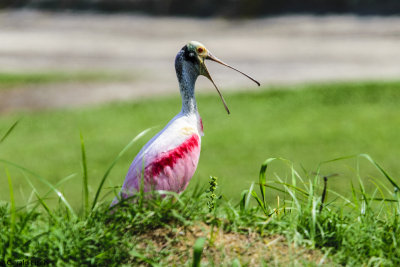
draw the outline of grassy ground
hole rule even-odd
[[[123,264],[138,266],[233,266],[333,266],[339,265],[358,266],[395,266],[400,264],[400,251],[396,242],[400,239],[399,219],[400,211],[397,184],[387,189],[381,186],[376,186],[375,194],[367,194],[362,183],[353,189],[352,198],[347,199],[336,193],[336,200],[327,202],[321,191],[318,175],[309,181],[304,177],[299,176],[293,167],[288,168],[293,175],[291,183],[284,183],[282,190],[286,200],[269,205],[263,196],[267,193],[277,193],[270,188],[283,185],[280,177],[272,178],[265,172],[268,166],[274,164],[274,159],[268,159],[260,170],[259,186],[252,184],[249,189],[242,192],[240,203],[227,201],[212,180],[209,187],[198,188],[191,192],[187,191],[181,196],[169,194],[163,199],[156,194],[149,198],[141,193],[126,201],[122,201],[110,211],[106,203],[83,207],[87,212],[78,213],[69,207],[65,199],[60,198],[58,209],[48,209],[46,196],[36,196],[38,201],[17,209],[12,196],[10,203],[0,206],[0,264],[26,265],[30,263],[56,265],[108,265],[119,266]],[[379,190],[385,191],[390,197],[382,199]],[[12,179],[8,177],[10,193],[13,193]],[[250,202],[255,197],[260,205],[252,206]],[[392,179],[382,170],[380,174],[388,180]],[[38,206],[43,207],[43,212],[38,212]],[[372,166],[380,167],[371,161]]]
[[[94,203],[94,197],[101,179],[113,160],[132,138],[144,129],[159,124],[164,125],[179,109],[179,99],[173,98],[152,100],[141,103],[117,103],[86,109],[7,115],[0,118],[0,139],[16,120],[21,119],[9,136],[0,142],[0,156],[3,171],[0,194],[5,201],[0,208],[0,262],[28,260],[77,265],[112,264],[197,266],[200,262],[205,265],[247,266],[260,265],[350,265],[391,266],[400,264],[399,233],[398,221],[400,212],[396,183],[399,172],[397,159],[400,143],[398,138],[400,118],[399,113],[400,96],[399,83],[361,83],[357,84],[335,84],[306,86],[297,90],[278,90],[231,94],[226,97],[233,115],[227,116],[215,95],[198,96],[198,100],[205,127],[205,134],[199,168],[189,189],[183,195],[151,200],[141,195],[135,196],[135,205],[122,204],[112,215],[108,210],[110,194]],[[145,142],[144,138],[129,148],[110,172],[101,195],[112,193],[111,188],[121,183],[132,158]],[[320,165],[322,161],[362,152],[369,153],[388,173],[382,170],[368,156],[358,156]],[[207,186],[210,175],[219,176],[215,199]],[[82,163],[81,156],[80,131],[84,138],[87,164]],[[322,176],[332,173],[340,174],[328,178],[328,191],[325,195]],[[267,160],[259,172],[261,162],[273,156],[284,157],[292,160]],[[32,171],[4,162],[11,161]],[[88,187],[82,186],[86,176],[89,182]],[[88,176],[81,174],[87,168]]]
[[[217,176],[228,198],[237,198],[241,191],[248,187],[256,176],[260,162],[269,157],[282,157],[294,161],[297,167],[311,173],[321,161],[359,153],[368,153],[376,160],[384,164],[388,171],[396,177],[400,175],[398,161],[400,122],[400,83],[359,83],[355,84],[333,84],[305,86],[297,90],[274,90],[226,95],[232,114],[227,116],[216,95],[198,95],[198,105],[203,119],[205,135],[202,141],[202,151],[198,169],[189,188],[198,183],[203,185],[210,175]],[[168,122],[180,109],[180,98],[174,97],[139,102],[115,103],[96,107],[73,110],[62,110],[8,115],[0,117],[0,133],[5,131],[14,121],[21,119],[12,135],[0,147],[0,158],[17,163],[35,172],[55,184],[64,177],[76,173],[76,177],[61,188],[71,200],[74,207],[79,205],[81,192],[75,188],[82,173],[80,159],[80,131],[85,139],[88,161],[90,190],[96,187],[106,169],[116,155],[136,134],[149,127],[159,126],[133,146],[121,159],[110,175],[105,187],[121,185],[130,163],[142,145]],[[332,186],[340,192],[348,194],[350,181],[354,176],[355,160],[351,159],[335,165],[325,165],[322,170],[323,174],[338,173]],[[31,191],[20,171],[9,167],[15,183],[18,204],[23,203]],[[363,178],[377,174],[368,164],[363,169]],[[4,186],[0,186],[1,199],[8,199],[8,189]],[[285,169],[278,165],[271,170],[282,173]],[[39,191],[44,192],[43,184],[36,183]]]

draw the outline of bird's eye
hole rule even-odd
[[[198,53],[202,53],[204,50],[204,49],[200,47],[198,48],[197,49]]]

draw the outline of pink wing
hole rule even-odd
[[[200,140],[198,134],[193,134],[181,144],[175,148],[160,154],[147,165],[144,172],[144,190],[147,191],[154,189],[155,190],[164,190],[178,192],[182,192],[187,186],[197,167],[200,153]]]
[[[199,160],[200,152],[200,138],[198,134],[192,134],[179,145],[174,148],[164,152],[156,153],[153,151],[147,154],[154,154],[157,156],[143,160],[143,154],[141,153],[135,158],[130,168],[121,191],[121,197],[125,198],[139,191],[141,181],[143,178],[144,191],[147,192],[151,190],[160,190],[173,191],[178,193],[183,191],[187,186],[195,171]],[[115,199],[113,202],[114,205],[119,200]]]
[[[131,164],[120,193],[120,197],[125,198],[133,195],[138,191],[143,180],[143,191],[160,190],[171,191],[179,193],[185,190],[196,169],[199,160],[201,143],[201,135],[203,135],[203,127],[199,113],[187,115],[179,113],[167,125],[142,148]],[[118,201],[117,196],[111,205],[115,205]]]

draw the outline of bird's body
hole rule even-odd
[[[200,156],[201,140],[203,133],[201,119],[198,113],[183,114],[182,111],[168,123],[163,130],[153,137],[142,149],[135,158],[130,167],[123,186],[124,197],[138,191],[141,183],[141,179],[143,179],[143,188],[145,192],[152,190],[162,190],[180,192],[186,188],[197,167],[198,161]]]
[[[133,161],[130,167],[121,190],[120,196],[115,198],[112,205],[116,204],[120,198],[126,198],[134,194],[139,191],[142,186],[144,193],[153,190],[160,190],[171,191],[179,193],[185,190],[197,167],[200,155],[201,145],[201,138],[203,135],[203,127],[202,120],[198,112],[195,96],[195,83],[199,75],[203,75],[209,78],[213,82],[204,63],[204,59],[210,59],[232,68],[210,54],[202,44],[192,41],[181,49],[178,53],[175,60],[175,67],[179,84],[182,101],[182,110],[168,124],[143,147]],[[216,87],[227,111],[229,111],[217,87]],[[249,79],[255,80],[245,74]]]

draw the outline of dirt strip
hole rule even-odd
[[[119,82],[50,84],[16,88],[12,90],[0,90],[0,112],[4,112],[22,109],[37,109],[86,105],[122,99],[132,99],[163,94],[177,93],[177,84],[173,62],[177,51],[189,40],[200,40],[218,57],[259,79],[263,85],[320,81],[374,79],[398,79],[400,75],[400,17],[314,16],[290,16],[249,20],[173,18],[157,18],[135,15],[115,15],[60,13],[46,13],[34,11],[3,11],[0,15],[0,72],[94,71],[119,72],[134,76],[133,80]],[[254,85],[242,76],[211,61],[208,65],[212,75],[223,91],[239,89],[244,90],[253,89]],[[202,78],[197,85],[199,91],[215,90],[209,82]]]

